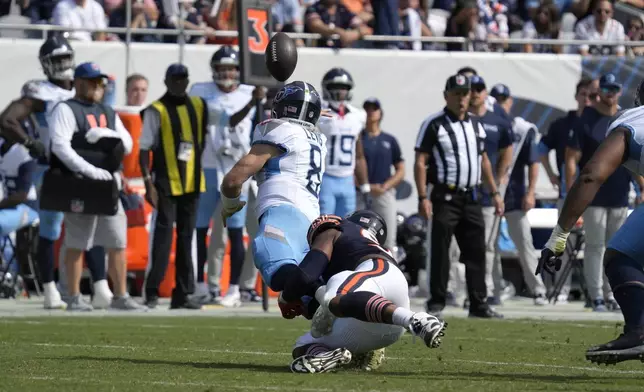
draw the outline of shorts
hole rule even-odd
[[[364,261],[353,271],[343,271],[331,277],[326,285],[325,300],[329,300],[341,293],[364,291],[377,294],[391,301],[397,306],[409,309],[410,303],[406,278],[400,269],[389,261],[368,259]],[[351,318],[337,318],[334,322],[331,333],[316,339],[309,332],[297,339],[295,348],[314,343],[322,344],[332,349],[341,348],[346,348],[353,354],[360,354],[392,345],[403,335],[405,329],[399,326],[366,322]]]
[[[69,249],[88,250],[95,246],[102,246],[107,249],[125,249],[127,246],[127,218],[119,199],[118,211],[116,215],[112,216],[105,216],[89,215],[73,213],[66,213],[64,217],[65,231],[64,245]]]
[[[325,174],[322,180],[319,197],[321,214],[333,214],[343,217],[356,210],[356,194],[354,176],[342,177],[336,177]]]
[[[197,212],[196,228],[210,228],[211,219],[220,219],[220,217],[213,217],[220,199],[219,183],[218,178],[218,169],[205,168],[204,171],[204,176],[206,180],[206,191],[200,194]],[[239,211],[227,219],[226,223],[228,228],[243,228],[245,225],[248,204]],[[242,188],[241,200],[248,201],[248,186],[244,185]]]
[[[265,282],[270,286],[271,278],[280,267],[286,264],[299,264],[309,250],[307,239],[307,232],[311,223],[304,214],[295,207],[289,204],[285,204],[271,207],[263,213],[259,220],[259,226],[257,234],[252,243],[254,260],[256,266],[260,272]]]
[[[23,228],[31,225],[38,220],[38,214],[36,210],[24,204],[20,204],[15,207],[0,210],[0,237],[3,237]]]
[[[609,241],[606,247],[620,252],[641,263],[644,263],[644,242],[641,234],[644,229],[644,205],[640,205],[630,214],[622,226],[617,231]]]

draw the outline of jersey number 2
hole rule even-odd
[[[311,144],[310,153],[309,171],[307,173],[307,178],[308,182],[307,186],[307,190],[313,194],[317,198],[319,198],[320,184],[321,184],[322,156],[320,148],[316,145]]]
[[[353,155],[355,143],[355,135],[341,135],[338,139],[338,135],[333,135],[331,138],[331,149],[329,155],[329,165],[333,165],[337,164],[341,166],[350,166],[353,161]],[[335,143],[339,140],[338,144]]]

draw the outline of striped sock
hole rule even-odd
[[[307,348],[305,356],[306,355],[317,356],[324,353],[331,351],[332,350],[328,347],[322,344],[312,344]]]

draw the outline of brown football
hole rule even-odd
[[[268,44],[265,51],[265,61],[267,69],[276,80],[283,82],[287,80],[293,73],[296,67],[298,56],[295,41],[286,34],[281,32],[274,35]]]

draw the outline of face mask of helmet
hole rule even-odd
[[[44,73],[49,79],[56,80],[73,80],[74,69],[75,65],[74,59],[74,55],[70,53],[65,53],[67,54],[50,55],[40,58]]]
[[[341,103],[345,101],[350,101],[352,97],[351,90],[352,86],[343,84],[336,84],[330,83],[323,86],[324,99],[330,102],[334,102]]]
[[[216,84],[222,87],[227,88],[238,85],[239,83],[239,70],[235,64],[235,69],[231,69],[231,64],[222,63],[217,64],[213,65],[212,69],[213,73],[213,78]]]

